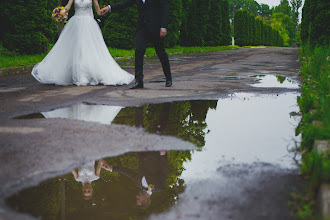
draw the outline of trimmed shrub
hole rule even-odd
[[[189,37],[188,28],[188,18],[190,10],[191,2],[191,0],[184,0],[182,3],[182,23],[180,28],[179,45],[184,46],[185,46],[187,41]]]
[[[169,7],[169,18],[168,31],[167,35],[165,39],[165,47],[172,47],[176,45],[179,39],[180,35],[180,31],[182,23],[182,9],[182,0],[170,0],[172,1],[168,1]]]
[[[135,4],[133,6],[125,9],[119,12],[113,13],[109,13],[109,17],[104,22],[104,26],[102,29],[102,33],[107,46],[114,48],[123,49],[131,49],[135,48],[135,37],[138,14]],[[121,2],[121,0],[115,0],[111,3]]]
[[[309,31],[311,24],[314,19],[316,15],[315,13],[317,2],[318,1],[312,0],[305,0],[305,2],[302,10],[302,14],[301,33],[301,39],[303,43],[307,43],[309,38]]]
[[[222,38],[221,40],[222,32],[222,18],[220,0],[211,0],[210,2],[210,6],[212,10],[210,10],[210,16],[209,21],[207,26],[207,30],[205,38],[205,45],[210,46],[216,46],[220,45]]]
[[[207,23],[209,20],[210,3],[209,0],[192,0],[192,1],[188,17],[188,36],[190,36],[186,39],[185,46],[204,46],[205,39],[207,28]]]
[[[244,46],[248,45],[248,11],[244,10],[240,10],[235,13],[235,40],[236,44],[240,46]]]
[[[227,0],[222,0],[220,1],[221,5],[222,26],[221,37],[221,45],[227,45],[231,44],[231,30],[229,18],[230,13],[229,10],[229,1]],[[210,9],[213,10],[213,8]]]
[[[49,46],[49,43],[53,43],[57,34],[57,28],[56,24],[51,17],[52,10],[56,7],[58,2],[54,0],[37,0],[33,1],[16,0],[6,1],[1,4],[3,8],[3,16],[1,16],[1,22],[6,27],[0,26],[6,30],[2,34],[3,46],[9,50],[16,51],[22,54],[34,54],[46,52]]]
[[[317,3],[316,14],[313,21],[311,21],[310,30],[310,43],[312,47],[314,47],[318,45],[329,45],[330,31],[329,26],[330,28],[330,9],[329,11],[330,6],[330,2],[327,0],[318,0],[316,1]]]
[[[262,32],[260,31],[262,31],[261,27],[262,21],[260,18],[255,18],[255,45],[261,45]]]

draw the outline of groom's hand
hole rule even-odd
[[[160,38],[164,38],[167,34],[167,32],[166,28],[161,28],[160,31]]]
[[[102,15],[106,14],[109,10],[109,8],[110,7],[106,6],[105,7],[101,9],[101,15]]]

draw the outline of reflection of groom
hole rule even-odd
[[[137,206],[141,208],[148,208],[150,204],[150,197],[152,193],[164,190],[168,170],[168,166],[167,155],[166,151],[156,151],[154,152],[146,152],[138,153],[139,161],[139,168],[137,172],[135,172],[132,170],[124,167],[120,165],[112,166],[112,172],[115,172],[127,175],[130,178],[136,183],[136,185],[140,190],[136,197],[137,199]]]
[[[117,4],[110,5],[102,9],[103,14],[109,11],[114,12],[119,11],[127,7],[132,6],[136,2],[139,15],[136,33],[136,40],[135,63],[135,79],[136,81],[134,85],[130,87],[132,89],[143,88],[143,60],[146,49],[148,42],[151,42],[160,60],[166,79],[165,87],[170,87],[172,84],[172,80],[170,66],[168,56],[164,48],[164,38],[167,33],[168,19],[169,15],[168,8],[168,0],[126,0]]]

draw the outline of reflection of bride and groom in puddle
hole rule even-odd
[[[67,219],[78,219],[79,217],[90,216],[103,218],[110,217],[127,219],[133,217],[146,216],[152,213],[158,213],[169,209],[178,199],[178,194],[184,191],[184,180],[180,179],[181,174],[184,169],[183,163],[191,159],[191,151],[153,151],[149,152],[128,153],[121,156],[103,159],[85,164],[79,168],[72,170],[72,174],[65,175],[59,182],[57,178],[44,181],[40,186],[24,190],[7,200],[7,204],[17,210],[36,216],[61,218],[59,213],[64,213]],[[98,122],[104,124],[123,124],[138,127],[143,127],[147,132],[174,136],[190,141],[201,147],[205,144],[206,115],[209,108],[216,108],[217,101],[181,101],[171,103],[146,105],[142,107],[128,107],[88,105],[84,104],[74,106],[67,108],[41,113],[44,118],[64,118]]]
[[[54,218],[55,219],[69,219],[90,219],[96,217],[103,218],[126,219],[147,216],[153,213],[157,213],[169,209],[176,201],[179,193],[183,191],[184,187],[183,182],[179,177],[183,169],[182,164],[191,153],[190,151],[152,151],[150,152],[127,153],[118,157],[108,158],[90,162],[85,164],[66,175],[42,182],[39,186],[24,190],[7,199],[7,204],[13,208],[20,212],[28,213],[36,217],[40,216],[44,219]]]
[[[110,166],[104,159],[98,160],[96,168],[95,167],[95,162],[93,161],[85,164],[77,169],[71,170],[75,180],[82,183],[82,195],[85,200],[89,200],[92,198],[94,190],[92,186],[92,182],[97,180],[100,178],[101,170],[102,168],[106,171],[125,175],[131,179],[137,187],[138,191],[136,197],[136,201],[137,207],[142,208],[148,208],[150,205],[150,198],[152,193],[160,191],[164,189],[168,169],[167,152],[165,151],[158,151],[154,152],[147,152],[137,153],[137,158],[139,162],[138,169],[129,168],[124,165],[120,162],[115,165]]]

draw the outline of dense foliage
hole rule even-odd
[[[264,45],[269,46],[283,46],[283,39],[279,32],[268,24],[264,24],[257,16],[257,18],[246,10],[240,10],[235,13],[235,43],[240,46]]]
[[[52,20],[51,15],[52,10],[57,6],[57,0],[37,0],[33,1],[15,0],[7,0],[0,3],[2,10],[0,18],[0,38],[2,41],[4,48],[24,54],[35,54],[42,53],[47,51],[50,43],[53,43],[57,33],[57,27],[54,21]]]
[[[231,42],[231,31],[229,17],[229,1],[227,0],[221,0],[220,3],[222,19],[222,27],[221,40],[220,45],[229,45]],[[213,10],[212,7],[211,10]]]
[[[176,45],[177,45],[180,35],[180,31],[182,23],[183,15],[183,1],[187,1],[185,0],[173,0],[169,1],[169,19],[168,30],[168,34],[165,39],[165,46],[168,47],[172,47]]]
[[[263,23],[270,25],[274,29],[278,31],[280,35],[283,40],[283,46],[290,46],[294,43],[300,45],[301,42],[300,37],[299,12],[299,9],[302,4],[302,0],[290,0],[290,2],[287,0],[281,0],[279,5],[275,7],[270,8],[267,4],[259,4],[253,0],[229,0],[230,12],[230,18],[233,18],[235,13],[240,10],[246,10],[250,13],[263,20]],[[275,33],[275,42],[277,38],[278,38]],[[264,40],[261,42],[265,42]]]
[[[229,4],[228,0],[214,0],[210,2],[209,0],[170,0],[169,3],[169,19],[168,34],[165,40],[166,47],[173,47],[177,45],[190,46],[203,46],[210,45],[214,46],[227,45],[231,43],[229,13]],[[50,44],[53,44],[57,36],[57,25],[51,18],[51,11],[61,2],[62,5],[66,5],[68,1],[49,0],[43,1],[39,0],[31,2],[20,0],[15,0],[11,1],[7,0],[0,3],[5,12],[0,14],[0,42],[4,48],[24,54],[36,54],[46,52]],[[94,10],[95,19],[99,21],[99,25],[102,31],[104,39],[107,45],[112,48],[127,49],[133,49],[135,45],[135,30],[137,22],[138,13],[135,5],[120,12],[114,13],[109,13],[104,16],[98,16]],[[99,0],[99,4],[101,8],[109,4],[109,0]],[[74,6],[69,12],[69,17],[74,16]],[[111,3],[116,3],[122,0],[114,0]],[[15,6],[20,4],[20,8]]]
[[[326,0],[306,0],[305,4],[303,8],[303,12],[302,16],[303,16],[301,27],[301,38],[303,43],[309,42],[312,47],[319,45],[329,45],[330,32],[329,28],[330,22],[330,13],[329,9],[330,5],[330,2]]]
[[[297,215],[302,219],[323,219],[323,216],[317,216],[315,203],[318,189],[322,182],[330,183],[330,154],[318,152],[314,147],[317,140],[329,141],[330,137],[330,73],[329,58],[330,54],[329,41],[329,12],[330,2],[325,0],[306,0],[303,9],[301,29],[301,39],[303,45],[300,50],[300,74],[302,78],[301,96],[297,98],[302,118],[295,132],[302,135],[302,141],[299,148],[302,153],[302,157],[301,170],[307,182],[305,191],[301,194],[298,193],[294,194],[293,203]]]
[[[215,46],[219,45],[219,42],[221,42],[222,28],[222,17],[220,1],[222,0],[211,0],[210,3],[210,8],[212,8],[212,10],[210,10],[210,17],[209,21],[207,25],[207,30],[205,38],[205,45],[210,46]]]
[[[104,24],[102,24],[102,30],[103,36],[105,41],[108,46],[114,48],[127,49],[131,49],[135,47],[135,32],[137,21],[138,15],[136,5],[125,9],[119,12],[106,14],[105,16],[100,18]],[[107,1],[100,1],[100,5],[104,4],[108,5]],[[115,0],[110,2],[113,4],[121,1],[122,0]]]

